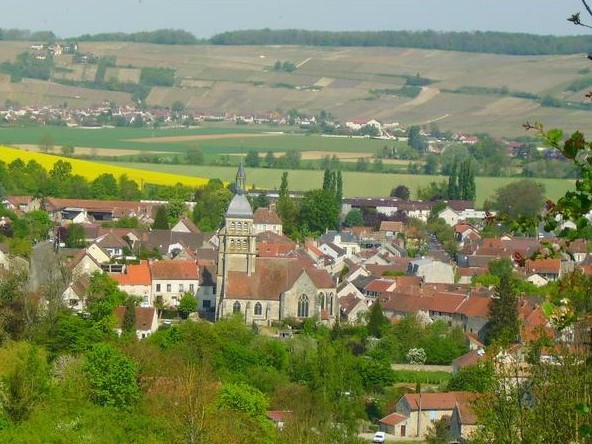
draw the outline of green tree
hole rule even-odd
[[[379,301],[377,299],[372,305],[368,313],[368,317],[367,328],[369,335],[377,338],[381,338],[384,333],[384,329],[389,325],[389,321],[384,314],[381,306]]]
[[[246,156],[245,155],[244,162],[245,166],[253,168],[258,168],[260,165],[260,159],[258,151],[253,150],[249,150],[249,151]]]
[[[296,229],[296,222],[298,215],[298,208],[294,200],[290,197],[288,185],[288,172],[283,172],[281,179],[277,204],[277,212],[282,221],[284,232],[289,236],[293,236]]]
[[[126,298],[125,303],[125,307],[122,330],[124,334],[127,334],[135,337],[136,329],[136,313],[135,309],[137,304],[136,298],[130,296]]]
[[[364,226],[364,220],[362,214],[362,212],[358,209],[352,209],[346,216],[344,221],[343,224],[345,227],[359,227]]]
[[[107,173],[103,173],[93,180],[91,184],[91,193],[93,198],[107,200],[117,200],[119,197],[119,191],[118,184],[116,180],[112,174]]]
[[[495,290],[495,294],[490,303],[489,310],[489,320],[487,334],[487,343],[497,342],[504,344],[511,344],[517,342],[519,337],[518,299],[515,293],[511,275],[503,274],[500,278],[500,282]]]
[[[119,409],[128,410],[138,402],[140,395],[140,391],[137,380],[138,372],[136,364],[111,345],[102,343],[94,346],[85,357],[83,368],[87,376],[90,389],[90,397],[93,402],[100,405],[113,407]]]
[[[326,190],[319,189],[306,192],[300,202],[300,208],[299,225],[308,227],[313,232],[319,234],[324,232],[328,229],[334,229],[337,225],[339,218],[340,207],[336,203],[334,194]]]
[[[54,146],[54,138],[48,133],[46,133],[40,138],[38,146],[40,151],[44,153],[49,153],[53,152]]]
[[[19,360],[15,368],[10,372],[5,381],[6,385],[6,400],[3,406],[5,411],[12,420],[16,422],[20,422],[26,420],[34,407],[48,394],[50,387],[49,367],[45,358],[41,351],[36,346],[28,346]]]
[[[82,225],[73,223],[74,224],[69,225],[67,231],[65,242],[66,248],[83,248],[86,244],[86,233]]]
[[[201,150],[198,148],[192,148],[185,153],[185,157],[186,163],[190,164],[191,165],[202,165],[205,163],[205,159],[203,154]]]
[[[127,174],[122,174],[119,178],[118,185],[120,192],[120,196],[122,200],[134,201],[139,200],[141,196],[141,192],[138,185],[135,181],[128,178]]]
[[[392,189],[390,193],[390,197],[395,197],[402,200],[406,201],[409,200],[410,196],[410,191],[408,187],[404,185],[398,185],[398,186]]]
[[[521,217],[533,219],[540,215],[543,210],[545,199],[545,188],[543,184],[529,180],[522,180],[513,182],[497,190],[494,201],[494,209],[513,220]]]
[[[68,157],[73,155],[75,151],[75,147],[72,145],[68,144],[62,146],[61,151],[64,156]]]
[[[486,361],[470,366],[461,368],[457,373],[453,374],[448,382],[446,387],[448,391],[466,391],[482,393],[491,391],[495,388],[496,378],[492,362]]]
[[[418,126],[410,126],[407,133],[408,141],[408,145],[417,151],[424,152],[427,148],[427,142],[424,137],[421,133],[421,128]]]
[[[167,210],[166,205],[162,205],[157,208],[156,212],[152,226],[152,229],[160,229],[169,230],[169,224]]]
[[[92,320],[96,322],[107,322],[106,329],[110,332],[110,320],[116,307],[123,304],[126,298],[126,294],[119,289],[116,281],[106,274],[97,271],[91,275],[89,285],[86,292],[87,300],[87,309]]]
[[[195,296],[189,293],[185,293],[181,299],[179,304],[178,311],[181,317],[185,319],[192,313],[196,312],[198,307],[198,302]]]

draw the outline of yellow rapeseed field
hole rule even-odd
[[[182,185],[198,187],[207,184],[209,179],[200,177],[187,176],[128,168],[107,165],[96,162],[70,158],[61,156],[28,151],[19,149],[0,146],[0,160],[7,164],[19,158],[25,163],[34,160],[40,164],[49,171],[58,160],[62,160],[71,164],[73,173],[82,176],[91,181],[102,174],[112,174],[117,180],[121,175],[126,174],[128,179],[136,181],[141,186],[145,184],[168,185],[172,186],[181,183]]]

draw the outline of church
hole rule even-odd
[[[216,306],[216,316],[218,320],[234,313],[242,313],[247,324],[271,325],[272,322],[290,319],[303,320],[314,317],[329,325],[333,324],[339,314],[336,285],[330,274],[325,270],[316,268],[307,261],[297,257],[259,257],[253,211],[246,194],[246,175],[242,161],[236,174],[236,189],[225,216],[225,226],[218,232],[219,242],[217,276],[218,299]]]

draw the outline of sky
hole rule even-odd
[[[590,34],[591,30],[575,26],[565,20],[573,13],[584,10],[581,0],[312,0],[69,0],[17,0],[2,8],[0,16],[0,28],[12,28],[53,31],[61,38],[104,32],[133,32],[169,28],[187,30],[201,39],[230,30],[267,28],[276,29],[295,28],[313,30],[389,30],[496,31],[562,35]],[[582,12],[583,19],[588,17]]]

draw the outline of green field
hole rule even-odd
[[[293,150],[302,151],[325,151],[332,152],[369,153],[374,154],[386,145],[392,146],[395,141],[340,137],[325,137],[317,135],[307,135],[297,131],[292,134],[242,138],[236,134],[252,135],[267,132],[290,131],[290,127],[246,127],[226,123],[221,125],[216,125],[199,128],[151,129],[117,128],[106,128],[88,129],[45,126],[24,128],[0,127],[0,145],[36,145],[43,137],[50,135],[57,152],[62,145],[69,145],[100,149],[96,154],[101,155],[100,148],[160,152],[183,153],[192,148],[198,148],[205,154],[213,155],[246,153],[250,150],[256,150],[262,154],[267,151],[282,152]],[[150,139],[165,137],[184,137],[218,135],[233,134],[233,137],[210,140],[206,139],[155,142]],[[134,139],[146,139],[145,143]]]
[[[344,197],[387,197],[392,189],[401,183],[409,187],[414,198],[418,188],[423,187],[434,181],[442,181],[448,178],[441,176],[365,173],[356,172],[343,172]],[[186,175],[216,178],[229,182],[234,180],[237,167],[172,165],[127,163],[116,162],[112,165],[117,165],[171,173],[182,173]],[[322,187],[323,172],[318,170],[290,170],[288,178],[290,189],[296,191],[303,191]],[[247,183],[257,188],[270,189],[279,188],[282,173],[282,169],[247,168]],[[486,199],[494,194],[495,190],[509,183],[523,178],[499,177],[476,177],[477,193],[477,207]],[[575,184],[573,180],[553,179],[535,179],[545,185],[548,199],[556,200]]]

